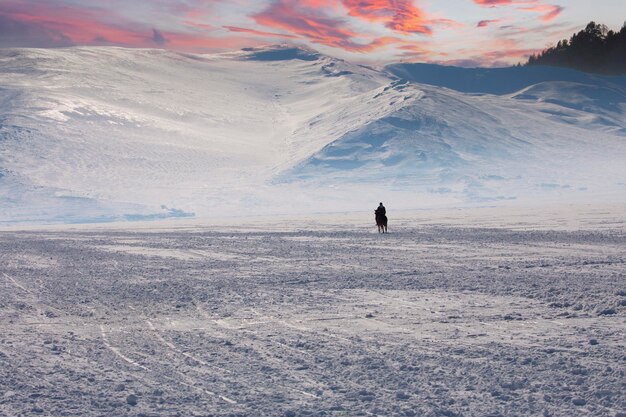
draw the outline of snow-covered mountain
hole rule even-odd
[[[342,61],[306,49],[280,46],[213,55],[192,55],[165,51],[115,48],[22,49],[0,50],[0,222],[63,222],[243,214],[262,214],[369,209],[381,200],[396,208],[416,208],[501,201],[518,202],[539,199],[574,201],[621,199],[626,188],[626,81],[622,78],[593,77],[567,70],[532,68],[532,73],[517,69],[499,72],[491,85],[486,74],[471,70],[397,65],[378,70]]]
[[[626,120],[624,113],[626,109],[626,76],[616,77],[605,77],[564,68],[532,66],[528,67],[493,68],[469,68],[446,67],[428,64],[394,64],[387,67],[387,72],[405,80],[443,87],[466,93],[498,95],[553,104],[562,108],[556,109],[549,107],[542,109],[545,113],[565,117],[571,123],[578,123],[583,127],[604,128],[610,131],[619,130],[625,134]],[[598,116],[597,125],[589,126],[588,122]],[[573,113],[567,109],[579,111]]]

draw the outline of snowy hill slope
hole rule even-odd
[[[469,204],[498,200],[519,200],[544,195],[560,198],[584,199],[591,195],[611,198],[626,185],[623,91],[598,82],[585,89],[560,85],[554,80],[520,88],[503,95],[476,95],[399,79],[395,75],[323,56],[314,51],[284,47],[272,47],[215,55],[190,55],[157,50],[106,48],[2,50],[0,59],[0,222],[63,222],[243,214],[257,214],[361,209],[379,200],[391,200],[395,207],[414,208],[446,204]],[[611,100],[592,95],[610,88]]]
[[[489,68],[470,68],[446,67],[430,64],[394,64],[386,67],[388,73],[403,80],[443,87],[460,92],[474,94],[506,95],[513,98],[551,104],[557,107],[549,106],[541,110],[555,118],[559,117],[567,123],[573,123],[593,129],[604,128],[625,133],[626,117],[626,76],[601,76],[564,68],[535,66],[529,67]]]
[[[620,88],[616,86],[608,86],[568,82],[557,81],[553,82],[544,82],[529,86],[511,95],[513,99],[528,100],[547,104],[542,111],[571,124],[577,124],[582,127],[607,130],[626,136],[626,88]]]

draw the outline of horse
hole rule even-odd
[[[379,215],[377,211],[375,211],[375,217],[378,230],[379,233],[387,233],[387,226],[388,220],[386,215]]]

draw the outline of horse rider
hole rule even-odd
[[[381,202],[378,207],[375,211],[375,218],[379,233],[381,232],[383,233],[387,233],[387,223],[386,210],[382,202]]]
[[[380,202],[378,207],[375,211],[375,213],[377,217],[380,216],[381,218],[385,216],[386,216],[386,210],[382,202]]]

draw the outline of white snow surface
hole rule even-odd
[[[519,91],[503,93],[457,91],[449,79],[449,88],[421,83],[407,70],[404,77],[386,69],[377,70],[324,56],[314,51],[280,46],[213,55],[193,55],[167,51],[116,48],[0,49],[0,220],[3,224],[151,220],[170,217],[274,214],[360,210],[382,200],[402,209],[493,204],[513,205],[537,200],[573,202],[604,201],[613,203],[626,200],[626,107],[626,83],[620,78],[571,76],[571,71],[549,69],[550,78],[534,70],[532,78],[511,74],[511,85],[520,86]]]
[[[57,226],[0,233],[0,415],[5,416],[383,416],[463,417],[484,416],[624,417],[626,413],[626,218],[622,207],[599,207],[566,213],[562,211],[460,210],[395,214],[388,235],[377,235],[369,214],[361,216],[318,216],[288,221],[250,220],[234,225],[162,224],[158,230],[147,226]]]

